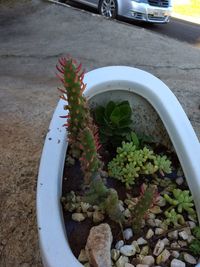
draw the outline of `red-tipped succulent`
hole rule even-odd
[[[71,155],[79,159],[80,159],[82,168],[87,182],[91,179],[92,173],[97,171],[99,166],[99,157],[97,152],[100,147],[97,128],[93,123],[89,110],[86,98],[82,95],[87,85],[83,82],[84,76],[84,72],[82,69],[82,65],[77,63],[75,60],[69,57],[64,58],[60,58],[56,69],[60,72],[57,75],[63,84],[64,89],[58,88],[58,90],[62,93],[61,98],[69,103],[64,108],[68,110],[68,114],[62,117],[67,119],[66,123],[63,125],[67,127],[68,133],[68,137],[69,143],[71,147]]]

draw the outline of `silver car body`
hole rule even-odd
[[[131,19],[150,22],[161,23],[165,23],[169,21],[172,11],[172,0],[116,0],[117,2],[117,14],[124,17]],[[93,7],[98,8],[99,6],[99,0],[74,0],[76,1]]]

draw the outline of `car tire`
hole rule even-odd
[[[118,10],[117,1],[115,0],[100,0],[98,9],[100,14],[105,17],[113,19],[117,18]]]

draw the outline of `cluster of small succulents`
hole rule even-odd
[[[151,150],[146,147],[142,149],[137,149],[133,142],[126,142],[122,141],[122,146],[117,148],[117,154],[115,158],[108,164],[108,169],[109,175],[119,180],[124,183],[128,188],[135,183],[135,178],[138,178],[142,174],[148,175],[160,171],[167,173],[171,173],[171,161],[165,156],[161,156],[156,154]]]
[[[195,215],[195,210],[193,209],[194,205],[192,196],[190,195],[190,191],[188,190],[174,189],[173,192],[174,199],[169,196],[170,195],[164,194],[164,197],[168,203],[177,208],[178,213],[182,213],[184,211],[191,215]]]

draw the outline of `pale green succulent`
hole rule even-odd
[[[194,205],[192,196],[190,195],[190,191],[188,190],[174,189],[173,192],[174,199],[169,196],[166,194],[164,194],[164,197],[168,203],[169,203],[173,206],[176,206],[179,213],[182,213],[183,211],[184,210],[188,212],[188,214],[193,215],[195,214],[195,210],[192,208]]]
[[[172,172],[170,167],[171,163],[165,156],[160,156],[156,154],[151,150],[146,147],[139,149],[135,146],[133,142],[122,142],[122,146],[117,148],[117,154],[115,158],[108,164],[108,169],[109,175],[125,183],[128,188],[135,183],[135,178],[138,178],[142,174],[150,175],[158,171],[163,171]]]
[[[182,226],[185,222],[184,217],[180,214],[179,214],[174,210],[176,209],[172,209],[169,211],[165,211],[164,213],[167,219],[163,222],[168,225],[171,223],[173,223],[174,226],[179,226],[179,224],[182,224]]]

